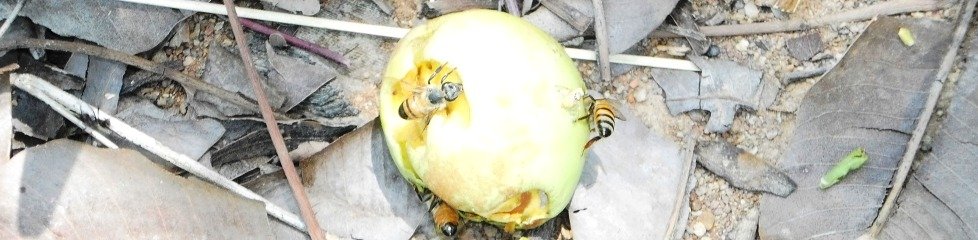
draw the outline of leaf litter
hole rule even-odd
[[[296,105],[288,114],[302,118],[313,116],[312,119],[320,122],[327,126],[361,126],[376,116],[372,103],[376,90],[376,83],[380,81],[378,77],[371,75],[381,69],[393,41],[359,35],[306,28],[299,28],[297,34],[304,39],[312,39],[321,44],[330,44],[332,48],[346,54],[351,54],[351,60],[357,63],[352,66],[363,65],[349,69],[336,69],[336,79],[331,81],[329,77],[302,80],[324,81],[319,87],[303,88],[299,91],[315,91],[311,95],[304,93],[284,91],[283,95],[289,95],[282,101],[283,109],[287,110],[292,94],[309,96]],[[756,108],[746,108],[750,111],[730,111],[733,120],[730,124],[728,133],[721,135],[709,135],[698,137],[710,139],[714,138],[727,139],[746,153],[757,154],[758,159],[767,159],[776,158],[780,153],[777,146],[772,153],[770,145],[786,141],[781,135],[792,136],[790,128],[771,133],[771,127],[789,124],[795,120],[790,114],[785,116],[785,123],[782,122],[782,113],[775,114],[765,109],[768,104],[764,104],[771,92],[770,89],[781,90],[769,85],[769,78],[774,78],[776,74],[771,74],[771,62],[779,61],[788,55],[784,49],[779,49],[784,40],[777,40],[786,34],[774,34],[776,37],[751,38],[747,45],[747,51],[733,51],[734,47],[730,42],[736,42],[741,38],[719,39],[717,43],[722,51],[721,59],[732,59],[740,64],[755,69],[759,66],[765,66],[759,87],[764,93],[752,95],[753,99],[748,99],[748,102],[760,102]],[[179,34],[159,50],[166,53],[152,57],[159,62],[166,60],[177,60],[183,63],[183,72],[200,75],[207,65],[203,58],[208,56],[207,51],[198,51],[208,49],[207,46],[220,45],[228,47],[227,40],[222,42],[221,35],[227,35],[226,23],[220,20],[215,23],[214,19],[198,16],[193,17],[182,27],[177,27],[177,31],[186,35],[184,40],[179,39]],[[410,19],[402,19],[405,12],[417,12],[420,7],[394,0],[394,19],[380,13],[381,11],[373,2],[367,1],[338,2],[333,1],[323,5],[324,10],[316,15],[331,19],[344,19],[391,26],[394,22],[402,26],[410,26]],[[636,99],[662,100],[662,93],[656,93],[656,86],[647,86],[649,70],[623,68],[626,73],[611,83],[597,88],[610,87],[603,90],[603,95],[621,99],[639,92],[649,92],[649,96]],[[861,25],[857,23],[850,26],[833,26],[828,29],[830,36],[823,35],[827,48],[808,61],[787,61],[796,69],[808,68],[812,62],[819,64],[832,63],[832,58],[825,58],[818,56],[840,52],[836,46],[849,44],[841,43],[837,39],[851,39],[854,33],[858,34]],[[653,132],[665,133],[665,138],[682,139],[682,135],[694,133],[696,128],[679,131],[673,128],[678,125],[695,126],[700,114],[693,111],[685,116],[677,115],[672,118],[664,118],[648,120],[649,112],[644,112],[640,114]],[[305,52],[286,49],[268,50],[264,42],[265,37],[251,37],[251,48],[257,57],[273,51],[278,56],[287,56],[297,63],[301,62],[327,67],[334,66],[317,57],[309,57]],[[237,179],[249,183],[255,183],[263,179],[277,179],[282,186],[281,177],[274,168],[261,168],[275,165],[275,160],[269,156],[252,157],[262,163],[245,172],[254,174],[256,167],[260,173]],[[688,202],[693,209],[687,211],[693,223],[702,224],[708,211],[722,211],[729,208],[713,206],[712,199],[709,205],[701,204],[705,197],[718,195],[706,195],[693,193]],[[734,212],[727,214],[716,214],[716,228],[711,221],[703,236],[716,238],[732,231],[731,219],[738,220],[745,214],[734,208]],[[209,161],[214,150],[226,145],[254,131],[250,130],[232,134],[233,127],[227,127],[228,131],[222,139],[201,156],[202,161]],[[650,47],[664,42],[646,38],[647,32],[641,34],[638,43],[628,52],[653,55],[661,53]],[[527,234],[532,239],[553,239],[553,233],[560,232],[558,238],[570,236],[570,232],[565,225],[567,220],[562,222],[555,221],[547,224],[557,225],[560,231],[555,230],[543,235]],[[283,69],[274,69],[268,62],[262,63],[265,57],[259,57],[256,63],[269,80],[269,83],[287,81],[277,78],[273,72]],[[745,21],[743,16],[723,11],[734,11],[740,8],[737,4],[725,7],[717,14],[710,16],[725,16],[727,22]],[[704,12],[714,11],[700,6],[694,8],[693,14],[694,20],[701,24],[706,20],[713,21],[724,18],[706,19],[701,17]],[[151,84],[135,84],[135,90],[122,91],[130,94],[145,91],[152,92],[161,87]],[[761,7],[759,16],[745,18],[754,21],[761,19],[773,20],[765,3],[756,2]],[[647,111],[652,106],[660,106],[652,101],[630,101],[639,111]],[[313,141],[298,144],[296,148],[318,142],[312,149],[316,149],[331,144],[323,141]],[[192,109],[187,114],[192,118],[207,119],[207,112],[196,112]],[[293,202],[290,191],[285,191],[278,197],[287,204]],[[757,203],[743,203],[744,199],[738,195],[733,197],[732,201],[740,200],[739,206],[757,206]],[[715,184],[711,176],[706,176],[709,181],[691,182],[689,186],[704,184]],[[645,79],[636,85],[633,79],[640,74],[634,73],[645,71]],[[763,139],[775,140],[770,144],[756,142],[758,134]],[[186,89],[189,99],[194,99],[194,89]],[[144,45],[158,46],[161,41],[148,41]],[[586,235],[588,230],[582,229],[574,230],[582,236]],[[587,77],[588,63],[582,63],[581,66]],[[768,57],[767,62],[756,60],[759,55]],[[279,238],[290,238],[298,235],[275,235]],[[544,6],[537,4],[536,11],[547,10]],[[299,233],[290,228],[292,234],[298,234],[299,238],[305,238]],[[151,79],[148,83],[168,81]],[[834,6],[835,2],[828,2],[826,6]],[[268,84],[272,87],[282,87],[278,84]],[[666,107],[663,105],[655,111],[661,111]],[[228,116],[214,114],[220,119]],[[683,236],[689,238],[692,234],[688,232]],[[260,132],[264,128],[257,127],[255,131]],[[124,111],[126,107],[120,105],[120,111]],[[721,190],[721,197],[728,193]],[[775,65],[779,69],[791,69]],[[123,94],[122,98],[134,97]],[[701,176],[701,171],[697,170],[697,176]],[[799,92],[796,88],[789,92]],[[680,224],[678,231],[684,230]],[[757,147],[761,147],[761,152],[758,153]],[[590,3],[584,2],[585,6],[590,6]],[[844,6],[842,8],[852,8],[852,6]],[[293,149],[297,154],[301,150]],[[20,140],[13,142],[23,144]],[[318,85],[314,81],[308,83]],[[490,236],[488,235],[471,235],[475,236]],[[493,229],[486,227],[481,230]],[[5,7],[0,5],[0,11]],[[773,120],[776,114],[777,122]],[[816,7],[815,12],[821,11]],[[825,27],[821,32],[825,34]],[[843,33],[836,36],[836,32]],[[307,152],[316,150],[302,150]],[[734,108],[743,108],[742,105]],[[757,131],[753,128],[762,128]],[[812,83],[801,83],[804,85]],[[223,104],[219,102],[214,105]],[[216,36],[216,39],[209,39]]]

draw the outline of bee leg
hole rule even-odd
[[[584,149],[589,149],[594,143],[603,138],[603,137],[600,136],[596,136],[592,138],[584,145]]]

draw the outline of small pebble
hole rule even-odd
[[[705,54],[708,57],[715,57],[719,55],[720,53],[720,49],[717,45],[713,44],[711,44]]]
[[[752,2],[745,2],[744,7],[744,14],[749,18],[754,18],[758,16],[760,12],[757,6]]]
[[[269,44],[270,44],[275,47],[284,47],[288,46],[288,44],[285,39],[283,35],[279,33],[275,33],[270,35],[268,40]]]
[[[644,89],[638,89],[634,94],[635,100],[638,102],[645,102],[648,98],[648,94],[646,90]]]
[[[736,49],[739,51],[745,52],[749,50],[748,49],[750,43],[745,39],[742,39],[738,41],[739,42],[735,45],[735,49]]]
[[[767,131],[766,135],[765,135],[768,140],[771,140],[775,138],[779,133],[779,131],[775,129],[774,129]]]
[[[697,236],[700,237],[704,236],[705,235],[707,230],[706,229],[703,223],[697,222],[693,224],[692,229],[692,233]]]
[[[193,64],[195,60],[192,57],[188,56],[184,59],[183,64],[184,67],[189,66]]]

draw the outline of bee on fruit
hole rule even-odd
[[[590,148],[594,143],[603,138],[609,137],[613,133],[615,126],[615,119],[625,120],[621,116],[617,109],[611,101],[607,99],[595,99],[591,96],[587,96],[583,99],[588,105],[587,115],[581,117],[577,119],[578,121],[588,119],[590,124],[592,132],[596,132],[596,136],[592,137],[584,146],[584,150]]]
[[[461,224],[461,219],[458,211],[453,208],[429,191],[424,191],[419,193],[421,200],[428,206],[428,210],[432,215],[435,226],[440,232],[446,236],[452,237],[457,233]]]
[[[410,120],[429,117],[434,112],[445,107],[447,103],[456,100],[462,92],[462,85],[459,83],[444,81],[456,70],[453,69],[442,76],[440,86],[431,83],[434,78],[442,71],[446,64],[441,64],[432,74],[427,80],[427,82],[424,86],[416,87],[412,95],[399,105],[398,112],[399,116],[403,119]]]

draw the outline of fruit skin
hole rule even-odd
[[[587,90],[574,62],[568,57],[563,47],[550,36],[522,19],[498,11],[486,10],[467,10],[433,19],[412,29],[397,45],[388,64],[380,91],[380,119],[390,153],[402,175],[419,189],[428,189],[471,220],[484,221],[513,228],[533,228],[555,216],[567,206],[579,181],[584,162],[583,146],[589,137],[589,122],[576,120],[586,114],[585,108],[568,92]],[[462,83],[464,90],[460,98],[448,104],[445,110],[434,112],[426,128],[421,121],[407,121],[398,116],[398,106],[410,95],[399,82],[423,83],[432,66],[440,63],[457,68],[451,78]]]

